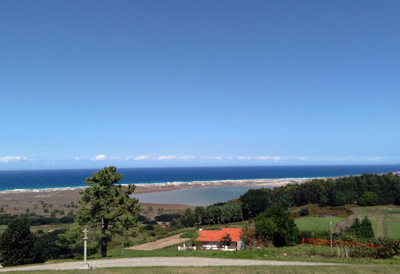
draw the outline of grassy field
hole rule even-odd
[[[352,208],[357,214],[357,218],[362,220],[366,215],[372,224],[374,232],[376,237],[400,238],[400,207],[392,205],[387,206],[362,207]]]
[[[398,239],[400,238],[400,222],[398,221],[385,221],[385,225],[386,233],[387,237],[391,238]]]
[[[325,230],[329,230],[330,225],[329,222],[329,218],[327,217],[322,218],[314,217],[305,217],[297,219],[296,218],[295,222],[300,231],[308,230],[310,231]],[[332,223],[332,229],[334,228],[336,224],[345,219],[346,218],[331,217]]]
[[[135,273],[139,274],[168,273],[172,273],[205,274],[242,274],[265,273],[275,273],[279,274],[288,273],[295,273],[299,274],[306,273],[319,273],[323,274],[342,273],[360,273],[364,274],[381,273],[398,273],[399,271],[397,265],[371,265],[366,264],[362,265],[349,265],[327,266],[230,266],[208,267],[147,267],[125,268],[108,268],[91,270],[90,273],[101,274],[117,273],[122,274]],[[85,271],[79,270],[66,270],[64,271],[56,270],[50,271],[37,271],[25,272],[23,273],[46,274],[54,273],[57,274],[68,274],[85,273]]]

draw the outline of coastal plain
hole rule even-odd
[[[78,201],[82,196],[78,193],[85,188],[56,188],[52,189],[40,189],[26,190],[0,191],[0,204],[3,213],[15,214],[28,213],[35,213],[38,215],[49,216],[51,211],[55,210],[62,211],[66,214],[72,210],[75,212],[77,209]],[[150,184],[137,184],[134,195],[139,194],[163,193],[163,201],[167,200],[167,203],[160,203],[155,196],[154,200],[147,198],[147,203],[141,203],[143,208],[162,208],[165,210],[182,210],[195,205],[187,204],[180,204],[174,203],[173,193],[177,190],[188,189],[195,189],[219,187],[240,186],[247,186],[256,188],[263,187],[270,188],[277,187],[291,183],[304,183],[310,179],[266,179],[264,180],[237,180],[215,181],[194,182],[174,183]],[[167,197],[171,197],[169,201]]]

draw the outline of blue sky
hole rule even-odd
[[[253,165],[400,164],[400,1],[99,1],[0,1],[0,170],[104,167],[110,165],[121,167]]]

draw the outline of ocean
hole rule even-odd
[[[348,175],[357,175],[365,173],[386,173],[400,171],[400,165],[338,165],[336,166],[264,166],[208,167],[185,167],[163,168],[120,168],[116,171],[124,175],[121,184],[146,184],[163,183],[186,182],[209,181],[238,180],[265,179],[314,178],[343,176]],[[13,190],[60,188],[69,188],[86,186],[84,182],[87,177],[91,177],[92,172],[99,171],[96,169],[75,169],[73,170],[30,170],[8,171],[0,171],[0,191]]]

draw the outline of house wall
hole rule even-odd
[[[203,244],[203,248],[211,249],[219,247],[217,245],[217,242],[204,242]]]
[[[218,249],[218,242],[203,242],[203,248],[210,249]],[[235,249],[237,248],[237,244],[236,242],[232,242],[230,246],[229,245],[228,249]],[[240,242],[241,244],[241,241]]]

